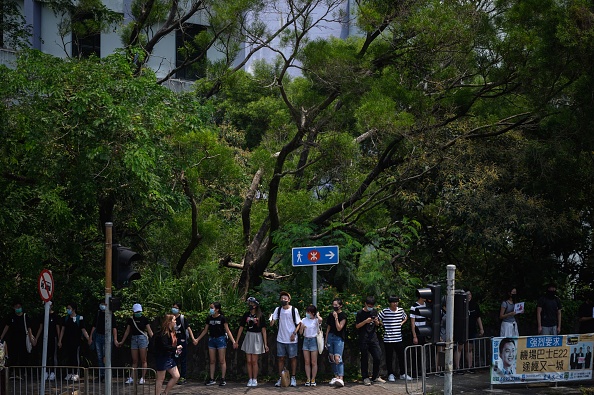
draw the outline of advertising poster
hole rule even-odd
[[[491,384],[508,384],[530,382],[592,380],[592,353],[594,349],[594,334],[580,334],[582,335],[536,336],[531,336],[515,338],[493,338],[492,348]]]

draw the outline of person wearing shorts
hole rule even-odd
[[[197,345],[201,338],[208,332],[209,336],[208,341],[210,368],[210,379],[204,384],[209,386],[216,384],[214,377],[216,365],[216,358],[218,353],[219,362],[221,369],[221,378],[218,386],[225,386],[226,382],[225,378],[226,372],[226,354],[227,340],[229,337],[234,345],[235,341],[229,327],[226,319],[222,312],[220,302],[215,302],[210,305],[210,314],[207,319],[203,330],[198,337],[193,339],[194,345]]]
[[[126,328],[121,341],[115,341],[116,347],[121,347],[130,333],[131,335],[131,345],[132,367],[137,369],[139,366],[139,359],[141,368],[141,377],[138,384],[143,385],[145,382],[145,374],[148,367],[147,358],[147,354],[149,341],[149,337],[154,336],[148,320],[142,313],[142,306],[137,303],[133,305],[133,316],[127,318],[126,324]],[[126,380],[126,384],[133,384],[134,380],[131,376]]]
[[[316,377],[318,368],[317,361],[318,354],[317,335],[319,327],[323,320],[319,314],[316,307],[311,305],[306,308],[306,317],[301,322],[300,332],[304,337],[303,345],[302,348],[303,352],[306,376],[306,381],[305,386],[316,386]]]
[[[172,314],[166,314],[162,320],[160,333],[157,335],[155,343],[156,359],[156,394],[164,395],[168,395],[171,390],[179,380],[180,376],[175,359],[182,353],[182,346],[178,344],[175,327],[176,325],[176,317]],[[162,392],[162,387],[167,371],[171,377],[166,386],[165,391]]]
[[[301,320],[297,308],[290,305],[291,296],[287,291],[281,291],[280,296],[281,306],[276,308],[271,317],[271,327],[278,321],[277,346],[278,368],[280,377],[285,367],[285,359],[288,357],[290,361],[291,375],[290,386],[296,387],[296,374],[297,362],[296,358],[298,353],[297,348],[298,339],[297,334],[301,324]],[[276,388],[281,386],[281,378],[275,384]]]
[[[263,317],[259,303],[255,297],[249,297],[247,300],[249,311],[244,314],[240,320],[238,332],[236,338],[237,341],[233,344],[235,350],[238,348],[238,343],[245,326],[246,330],[246,335],[241,350],[246,353],[247,369],[249,379],[247,385],[249,387],[256,387],[258,384],[257,380],[259,368],[258,363],[259,355],[268,352],[266,325],[266,321]]]

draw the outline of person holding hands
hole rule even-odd
[[[126,328],[121,341],[119,343],[116,337],[115,346],[120,348],[132,331],[131,344],[132,368],[139,368],[138,360],[140,359],[142,369],[141,376],[139,383],[141,385],[145,383],[145,374],[148,366],[147,361],[147,354],[149,341],[149,337],[154,336],[148,320],[142,313],[142,306],[137,303],[133,305],[133,316],[128,318],[126,324]],[[133,378],[129,376],[125,384],[133,384]]]
[[[255,297],[249,297],[247,300],[249,311],[244,314],[240,320],[238,332],[236,337],[236,341],[233,345],[234,349],[238,349],[238,343],[245,326],[246,330],[246,335],[241,350],[246,353],[247,365],[247,370],[249,378],[247,385],[249,387],[255,387],[259,384],[257,380],[259,368],[258,363],[259,355],[269,351],[267,343],[266,321],[263,317],[259,303]]]
[[[304,336],[303,346],[302,346],[304,358],[306,378],[305,386],[316,386],[315,378],[316,378],[318,368],[317,363],[318,354],[317,335],[323,320],[314,305],[311,305],[306,308],[306,317],[301,321],[300,334]]]

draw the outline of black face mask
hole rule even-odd
[[[283,300],[282,302],[281,300],[281,305],[284,306],[288,305],[289,302],[285,300]]]
[[[548,290],[546,292],[546,297],[551,298],[551,299],[555,297],[556,295],[556,291],[552,291]]]
[[[340,308],[340,307],[333,306],[333,310],[337,312]]]
[[[518,294],[511,294],[511,298],[514,303],[518,300],[517,295]]]

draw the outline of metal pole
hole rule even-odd
[[[456,265],[447,265],[446,305],[446,337],[445,364],[444,395],[452,395],[452,383],[453,361],[454,344],[453,340],[454,324],[454,301],[455,279],[455,275]]]
[[[106,307],[105,314],[105,347],[104,351],[105,359],[105,395],[111,395],[112,383],[111,357],[112,343],[112,314],[110,308],[110,299],[112,295],[112,231],[113,225],[110,221],[105,224],[105,234],[106,238],[105,243],[105,271],[106,275],[105,280],[105,303]]]
[[[317,266],[313,264],[312,269],[312,304],[317,307]]]
[[[45,388],[47,373],[47,355],[48,337],[49,315],[50,311],[50,307],[52,303],[51,301],[47,301],[44,305],[44,323],[43,338],[42,361],[42,375],[41,390],[41,394],[45,394]]]

